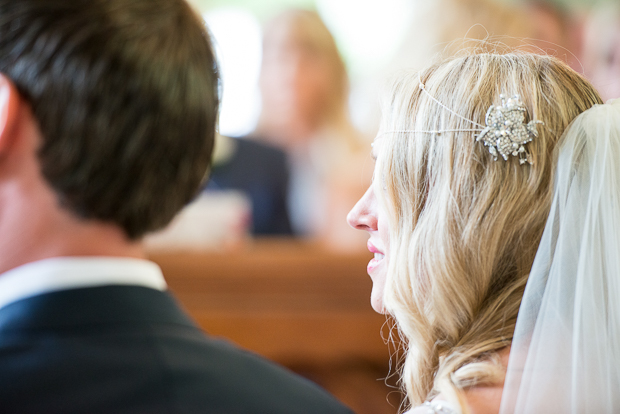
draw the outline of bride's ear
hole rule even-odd
[[[13,141],[15,124],[18,116],[18,110],[21,104],[21,98],[13,82],[5,75],[0,72],[0,156],[4,155]]]

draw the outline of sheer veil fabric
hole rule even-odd
[[[596,106],[577,117],[567,130],[560,147],[552,207],[530,275],[518,317],[500,409],[500,414],[553,412],[562,413],[620,413],[620,98],[610,103]]]

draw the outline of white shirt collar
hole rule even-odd
[[[0,309],[8,304],[24,298],[54,291],[88,287],[111,285],[130,285],[147,287],[163,291],[167,286],[159,266],[151,261],[131,258],[107,257],[94,257],[59,257],[42,260],[25,264],[0,274]]]

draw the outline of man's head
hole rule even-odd
[[[129,238],[135,239],[168,223],[177,211],[195,195],[205,177],[210,163],[218,104],[218,74],[208,35],[200,20],[183,0],[0,0],[0,72],[13,82],[22,97],[29,103],[42,136],[38,157],[43,176],[56,193],[62,206],[81,218],[115,224],[123,229]]]

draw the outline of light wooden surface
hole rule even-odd
[[[224,336],[271,359],[287,364],[298,363],[328,363],[350,359],[361,359],[377,362],[384,362],[389,354],[381,336],[381,329],[386,319],[372,310],[369,303],[371,283],[365,269],[371,253],[345,255],[332,253],[318,246],[290,239],[257,240],[235,250],[226,252],[152,252],[149,257],[160,265],[171,290],[203,328],[211,334]]]

